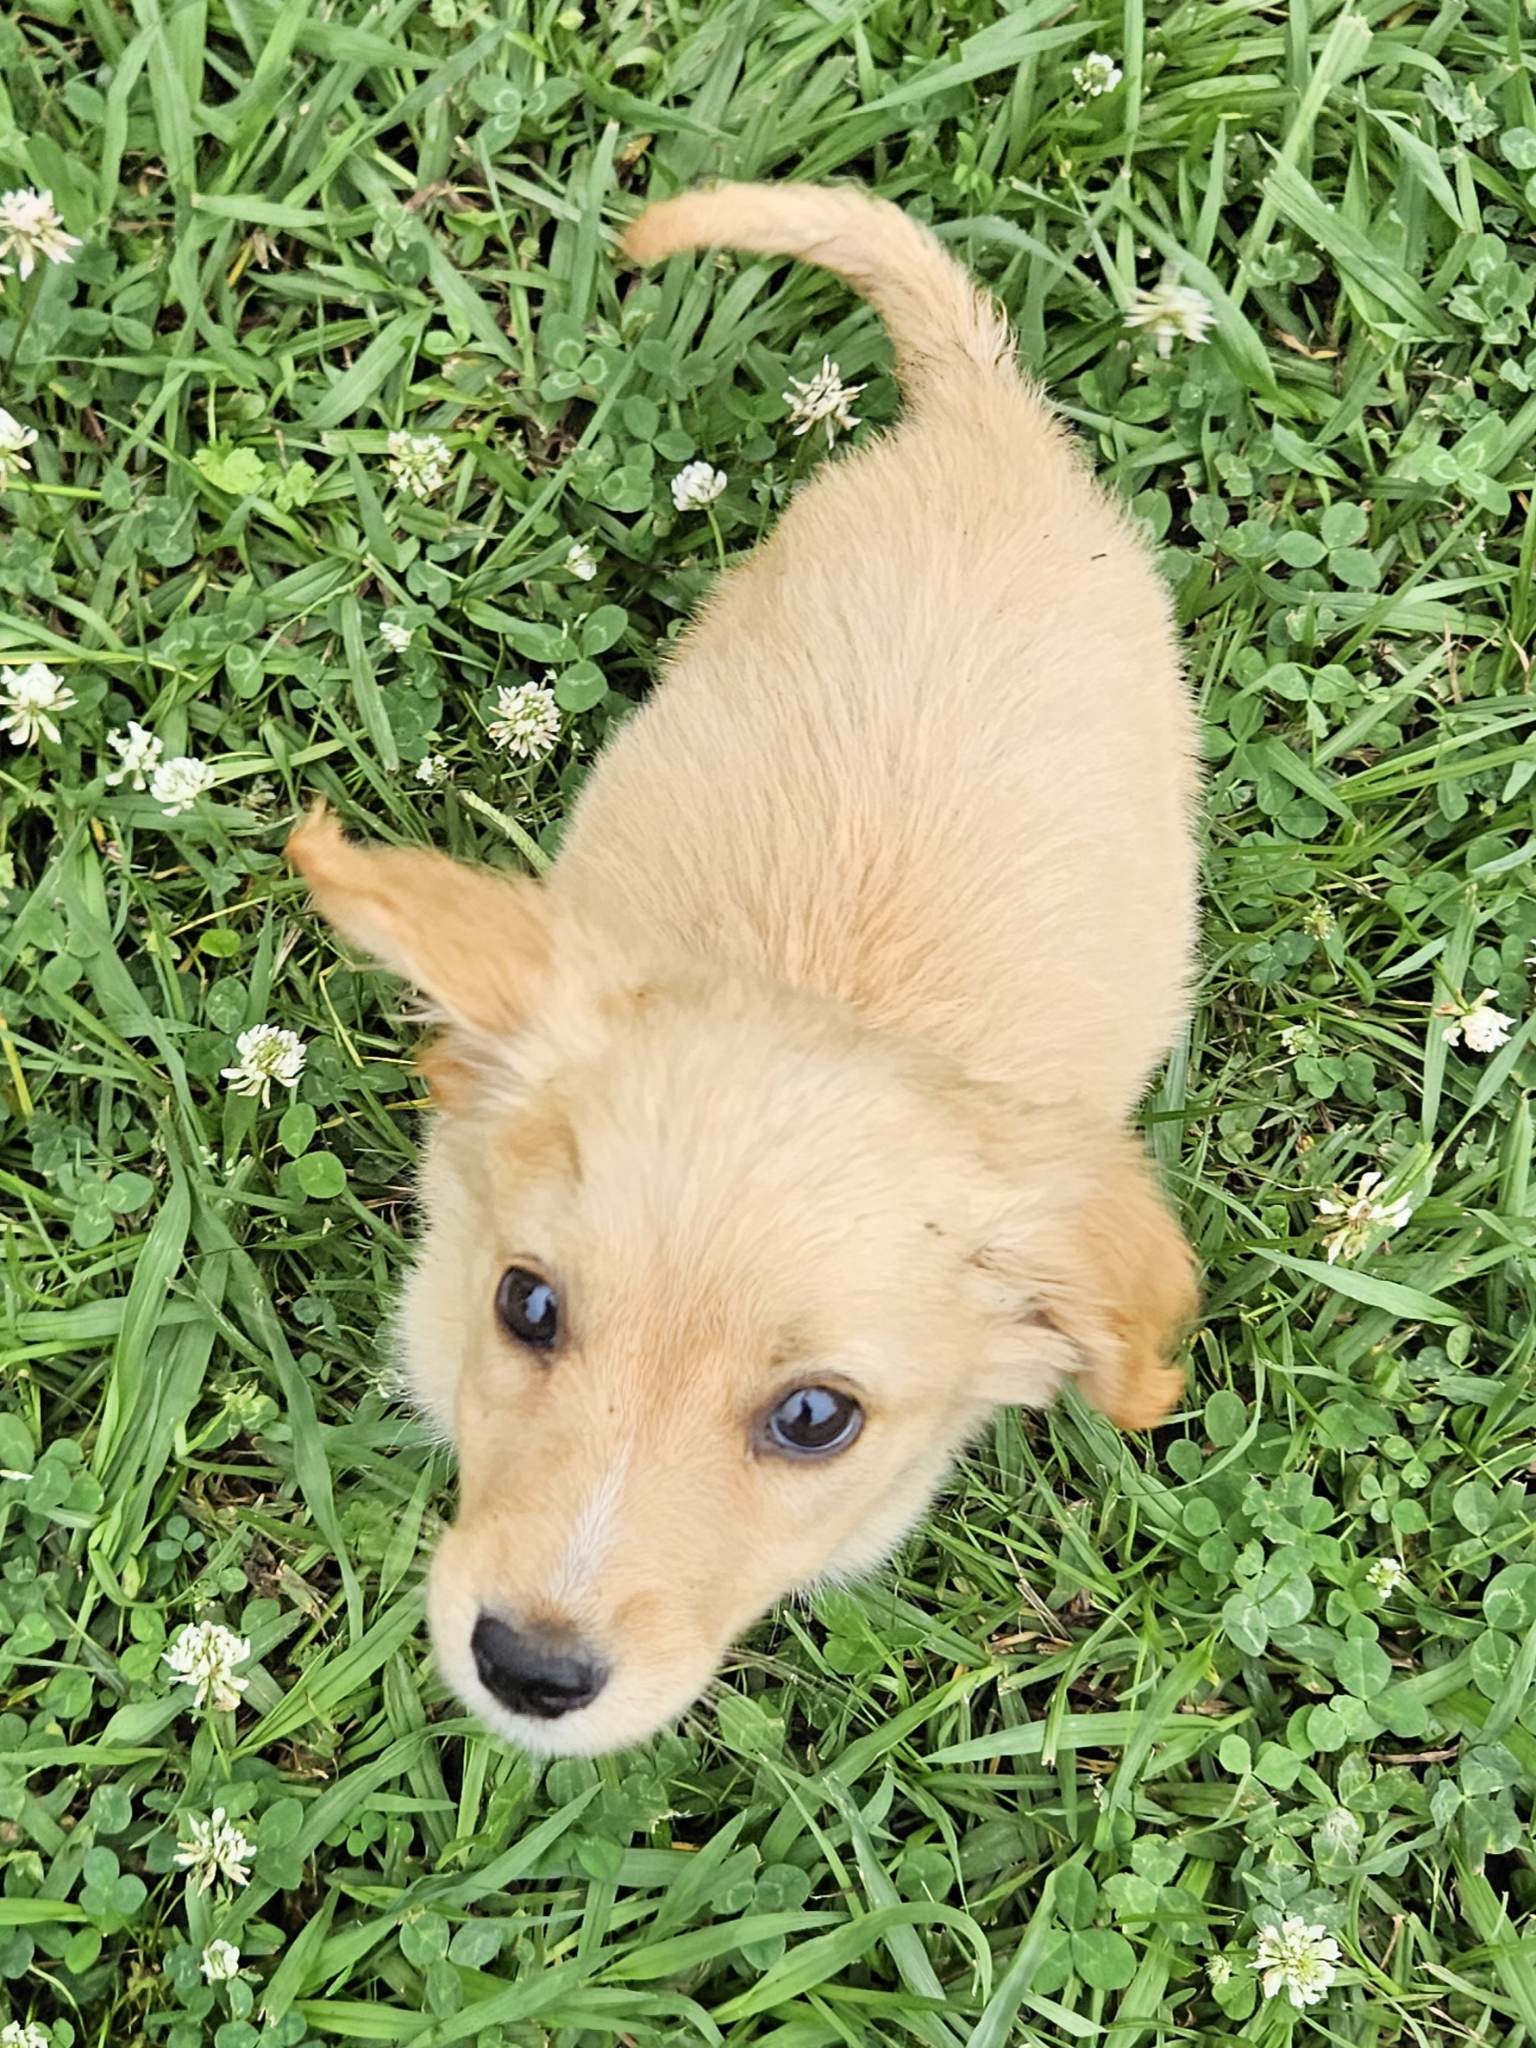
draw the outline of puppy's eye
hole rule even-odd
[[[846,1450],[860,1434],[864,1415],[856,1400],[842,1391],[821,1386],[800,1387],[781,1399],[768,1415],[764,1427],[769,1446],[798,1458],[824,1458]]]
[[[523,1267],[511,1266],[501,1276],[495,1296],[495,1313],[504,1330],[519,1342],[537,1349],[547,1349],[557,1340],[560,1324],[559,1298],[553,1286],[538,1273]]]

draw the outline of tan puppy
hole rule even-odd
[[[426,1064],[438,1107],[421,1179],[428,1227],[404,1302],[405,1351],[420,1401],[459,1450],[462,1506],[431,1573],[432,1630],[447,1679],[490,1725],[540,1752],[595,1753],[644,1737],[700,1695],[731,1639],[787,1589],[868,1570],[911,1527],[960,1447],[998,1403],[1046,1404],[1064,1377],[1127,1428],[1159,1421],[1181,1386],[1163,1359],[1195,1305],[1191,1260],[1126,1119],[1181,1020],[1193,938],[1194,735],[1163,590],[1141,543],[1014,364],[1005,322],[923,227],[859,192],[789,185],[721,187],[651,207],[624,241],[640,262],[708,243],[808,259],[848,279],[886,318],[909,410],[897,432],[821,469],[751,560],[723,576],[654,695],[597,764],[545,881],[459,866],[431,852],[350,845],[323,813],[296,832],[290,852],[336,927],[423,993],[446,1026]]]

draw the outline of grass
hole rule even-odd
[[[78,255],[0,285],[0,402],[39,436],[0,504],[0,655],[49,664],[76,694],[58,738],[0,756],[0,1174],[5,1272],[0,1430],[0,2008],[70,2044],[821,2044],[1536,2043],[1536,1516],[1531,1121],[1536,569],[1536,21],[1519,0],[1061,5],[1047,0],[614,0],[597,8],[249,0],[45,0],[0,22],[0,184],[52,188]],[[1209,1273],[1186,1407],[1151,1443],[1123,1441],[1080,1405],[1006,1418],[880,1583],[782,1610],[744,1646],[719,1697],[640,1756],[542,1769],[484,1739],[442,1694],[425,1655],[417,1591],[451,1476],[392,1400],[380,1324],[406,1239],[418,1085],[392,991],[318,930],[277,852],[306,791],[388,835],[501,859],[543,859],[594,750],[727,556],[747,550],[824,451],[789,434],[780,392],[832,354],[873,432],[899,409],[874,319],[826,278],[763,264],[685,261],[636,286],[605,253],[638,198],[708,175],[858,175],[932,220],[1010,306],[1026,357],[1164,549],[1209,738],[1208,910],[1198,1014],[1148,1102],[1149,1131]],[[226,1620],[254,1645],[240,1710],[200,1715],[159,1660],[193,1616]],[[179,817],[106,773],[106,734],[132,718],[215,771],[217,788]],[[1256,1995],[1258,1930],[1289,1913],[1332,1931],[1338,1981],[1306,2012]],[[1166,258],[1214,304],[1214,332],[1160,360],[1121,321]],[[555,755],[518,770],[486,736],[496,689],[549,671],[565,720]],[[1373,1170],[1413,1216],[1384,1241],[1327,1264],[1315,1204]],[[219,1807],[257,1844],[249,1888],[194,1891],[172,1859],[185,1817]],[[265,1020],[303,1035],[304,1078],[265,1109],[220,1080],[239,1031]],[[390,488],[386,436],[401,427],[448,443],[451,478],[420,504]],[[1446,1043],[1448,1015],[1490,988],[1516,1029],[1488,1055]],[[666,483],[693,456],[730,473],[712,518],[674,515]],[[1092,48],[1124,69],[1113,91],[1084,100],[1071,69]],[[208,1987],[198,1957],[215,1935],[240,1946],[240,1977]]]

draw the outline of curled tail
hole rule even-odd
[[[902,388],[915,401],[960,366],[1013,377],[1011,336],[1003,314],[929,231],[892,204],[855,189],[804,184],[733,183],[692,191],[648,207],[626,230],[620,247],[638,263],[651,263],[683,250],[715,245],[802,260],[840,276],[875,307],[890,333]]]

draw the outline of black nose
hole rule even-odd
[[[589,1704],[601,1692],[609,1676],[608,1666],[573,1639],[515,1629],[489,1613],[480,1613],[472,1633],[471,1648],[479,1678],[496,1700],[517,1714],[552,1720]]]

